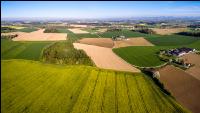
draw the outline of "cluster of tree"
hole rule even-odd
[[[1,33],[5,33],[12,32],[16,31],[16,29],[8,27],[1,27]]]
[[[132,30],[134,31],[147,34],[156,34],[156,32],[151,29],[146,28],[144,29],[136,29]]]
[[[78,50],[74,48],[72,43],[68,41],[64,41],[62,42],[57,42],[45,49],[44,49],[42,57],[43,61],[50,63],[63,64],[68,64],[72,65],[79,64],[89,65],[93,65],[93,62],[91,60],[86,54],[83,50]]]
[[[107,29],[107,31],[122,31],[122,29],[118,28],[111,28]]]
[[[200,32],[198,31],[195,31],[191,32],[180,32],[176,34],[188,36],[200,37]]]
[[[58,30],[55,28],[46,28],[44,31],[44,33],[58,33]]]
[[[17,34],[13,35],[1,35],[1,38],[4,39],[12,39],[18,36]]]
[[[195,25],[190,25],[186,27],[193,28],[200,28],[200,24],[193,24]]]

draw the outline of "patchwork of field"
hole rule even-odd
[[[40,30],[29,33],[19,32],[17,32],[15,33],[19,35],[12,40],[15,41],[49,41],[62,40],[66,40],[67,38],[67,34],[63,33],[62,34],[58,33],[43,33],[44,29],[40,29]]]
[[[169,35],[175,33],[184,32],[182,31],[187,31],[187,28],[169,28],[163,29],[157,28],[153,28],[151,29],[157,33],[157,34],[164,35]]]
[[[148,41],[144,38],[143,37],[139,37],[137,38],[129,38],[126,40],[124,40],[114,41],[114,48],[117,48],[131,46],[155,46],[153,44]]]
[[[181,45],[175,46],[133,46],[129,47],[115,48],[113,50],[116,54],[129,63],[137,66],[144,67],[152,67],[161,65],[165,63],[165,62],[160,60],[157,54],[158,51],[159,53],[159,50],[166,49],[168,49],[180,47],[188,47],[193,48],[199,50],[200,50],[200,40],[197,41],[193,43],[188,45],[184,45],[180,46]]]
[[[159,59],[156,53],[161,49],[166,49],[186,46],[191,48],[200,49],[200,39],[188,36],[172,35],[153,35],[140,33],[127,30],[105,32],[105,30],[96,34],[97,30],[89,31],[80,29],[82,28],[66,29],[61,28],[56,31],[59,33],[43,33],[44,29],[32,32],[32,29],[21,28],[22,32],[14,32],[10,34],[18,34],[19,36],[13,39],[13,41],[1,39],[1,58],[3,67],[2,70],[2,90],[1,111],[5,113],[10,112],[10,113],[27,112],[35,113],[44,112],[67,112],[74,113],[87,112],[94,113],[98,112],[113,113],[128,113],[133,112],[140,113],[153,112],[151,113],[170,112],[188,112],[183,108],[172,98],[161,91],[153,82],[149,77],[139,72],[140,70],[132,66],[151,67],[161,65],[165,63]],[[172,66],[168,66],[160,70],[161,80],[178,100],[182,104],[187,107],[195,113],[200,110],[197,99],[200,95],[200,85],[199,81],[200,69],[199,56],[185,56],[185,58],[195,63],[195,66],[189,69],[185,72]],[[99,69],[94,67],[77,65],[75,66],[68,66],[44,64],[38,62],[22,60],[22,59],[35,60],[40,60],[43,49],[53,42],[46,42],[50,41],[67,40],[67,36],[72,41],[78,40],[79,43],[73,43],[74,47],[78,49],[83,49],[94,62],[96,66],[105,69]],[[49,56],[51,55],[59,62],[63,62],[56,55],[60,58],[69,58],[66,54],[75,58],[84,57],[78,52],[70,52],[70,49],[60,48],[68,45],[63,44],[63,45],[50,48],[50,52],[45,55]],[[117,41],[113,41],[110,37],[124,34],[129,40]],[[118,72],[112,70],[125,71],[129,72]],[[21,59],[19,60],[4,60],[6,59]],[[23,33],[25,32],[30,32],[32,33]]]
[[[39,60],[42,52],[43,48],[52,43],[53,42],[17,42],[9,40],[3,39],[1,39],[1,59],[24,59],[35,60]]]
[[[112,48],[114,45],[114,43],[112,39],[110,38],[83,38],[83,39],[76,41],[83,44],[85,44],[94,45],[104,47]]]
[[[91,58],[96,65],[98,67],[106,69],[110,69],[123,71],[136,72],[140,72],[140,70],[136,68],[135,68],[116,55],[117,54],[113,53],[111,48],[107,48],[98,46],[83,44],[77,43],[73,43],[74,47],[77,49],[82,49],[86,52],[89,57],[91,57]]]
[[[83,38],[77,41],[78,42],[84,44],[94,45],[104,47],[113,48],[117,48],[131,46],[155,46],[144,38],[140,37],[138,38],[129,38],[126,40],[122,40],[114,41],[110,38]]]
[[[200,80],[199,80],[195,78],[191,75],[187,73],[180,69],[170,65],[159,70],[160,74],[160,79],[164,84],[167,89],[171,92],[174,97],[175,95],[176,100],[181,103],[181,104],[189,109],[194,113],[199,113],[200,110],[200,106],[198,98],[200,97]]]
[[[74,29],[67,29],[76,34],[89,33],[89,32],[76,28],[72,28]]]
[[[128,38],[135,38],[142,37],[152,44],[156,46],[175,46],[186,45],[191,44],[200,40],[199,38],[195,37],[188,36],[174,35],[175,34],[169,35],[146,34],[132,31],[127,30],[117,31],[108,31],[100,33],[87,33],[81,34],[73,33],[72,31],[65,29],[60,29],[59,32],[66,32],[68,34],[68,38],[75,39],[73,40],[78,40],[84,38],[112,38],[113,36],[122,35],[122,34]],[[86,32],[85,30],[84,32]]]
[[[173,98],[163,93],[153,82],[149,77],[143,74],[139,73],[135,73],[115,72],[110,70],[106,70],[98,69],[94,67],[86,66],[66,66],[45,64],[33,61],[17,60],[3,60],[1,63],[2,67],[1,76],[2,81],[1,84],[1,113],[20,113],[24,112],[35,113],[44,113],[48,112],[63,113],[96,113],[100,112],[109,113],[116,113],[114,112],[123,113],[148,113],[146,112],[157,113],[167,112],[170,113],[183,113],[188,112],[176,102]]]
[[[200,55],[194,54],[187,54],[181,57],[187,62],[194,64],[194,66],[186,70],[186,72],[193,76],[194,77],[200,80]]]

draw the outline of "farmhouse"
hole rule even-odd
[[[169,50],[168,49],[167,54],[174,56],[181,56],[191,52],[194,52],[196,50],[191,48],[181,47],[183,48],[178,48]]]
[[[123,40],[128,39],[123,35],[119,35],[117,36],[113,36],[112,39],[115,40]]]

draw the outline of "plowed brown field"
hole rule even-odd
[[[169,65],[159,70],[160,74],[160,79],[164,84],[164,85],[172,94],[177,100],[179,102],[184,106],[189,109],[193,112],[195,113],[199,113],[200,111],[200,106],[198,98],[200,97],[200,81],[187,73],[180,69],[170,65],[169,67]]]
[[[84,38],[80,40],[77,42],[84,44],[94,45],[104,47],[112,48],[114,45],[113,41],[111,40],[113,39],[107,38]]]
[[[89,33],[89,32],[81,30],[82,29],[76,28],[72,28],[74,29],[67,29],[70,30],[72,32],[76,34],[80,34]]]
[[[144,38],[143,37],[139,37],[137,38],[129,38],[126,40],[124,40],[114,41],[114,48],[117,48],[131,46],[155,46],[153,44],[148,41]]]
[[[153,28],[151,29],[157,33],[157,34],[164,35],[169,35],[173,33],[175,33],[182,32],[188,30],[185,28],[169,28],[163,29],[157,28]]]

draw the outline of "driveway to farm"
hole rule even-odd
[[[92,60],[93,60],[97,67],[103,68],[106,69],[110,69],[122,71],[136,72],[140,72],[140,70],[134,67],[130,64],[129,64],[119,57],[114,53],[113,52],[111,48],[102,47],[91,45],[77,43],[73,43],[74,47],[77,49],[82,49],[86,52],[88,56],[90,56]]]

